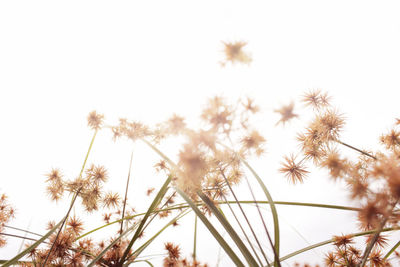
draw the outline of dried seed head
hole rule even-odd
[[[99,130],[102,127],[104,116],[105,115],[99,114],[95,111],[91,111],[93,112],[90,112],[87,118],[88,124],[89,127],[95,130]]]
[[[306,170],[301,161],[297,163],[295,161],[295,157],[292,155],[288,156],[284,156],[285,163],[284,161],[282,164],[282,168],[279,169],[280,172],[285,174],[285,175],[289,180],[291,182],[294,184],[298,182],[302,182],[305,177],[309,172]]]
[[[223,42],[224,46],[225,58],[226,62],[230,61],[232,63],[240,62],[241,63],[249,64],[252,60],[249,54],[244,52],[243,48],[248,43],[244,42],[237,42],[229,43]]]
[[[275,124],[277,125],[281,123],[284,125],[285,125],[285,123],[296,117],[298,117],[298,115],[293,112],[294,106],[294,102],[291,102],[291,103],[285,106],[283,106],[279,109],[275,110],[275,112],[279,113],[281,116],[280,120]]]

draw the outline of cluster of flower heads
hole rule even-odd
[[[156,170],[165,172],[173,177],[173,183],[194,199],[197,199],[197,192],[202,191],[213,200],[227,199],[229,185],[238,184],[243,176],[240,161],[252,155],[260,156],[264,151],[265,138],[249,124],[249,118],[260,110],[251,99],[240,100],[235,103],[229,103],[223,98],[218,96],[210,99],[200,115],[204,125],[199,129],[189,129],[184,118],[175,114],[169,119],[152,128],[139,122],[120,119],[119,124],[110,127],[114,135],[113,140],[124,137],[134,141],[141,139],[159,143],[171,136],[183,136],[186,140],[179,151],[177,164],[172,166],[163,160],[155,165]],[[301,160],[292,155],[285,157],[280,170],[293,183],[302,182],[308,173],[305,166],[308,162],[328,170],[331,177],[336,180],[342,179],[348,184],[351,198],[359,200],[361,207],[358,215],[360,228],[366,231],[376,229],[381,230],[385,227],[398,227],[400,216],[398,209],[398,202],[400,198],[400,131],[396,128],[400,119],[389,133],[380,137],[387,151],[373,154],[353,147],[340,140],[340,132],[344,125],[344,117],[330,105],[330,97],[319,90],[312,90],[301,100],[316,113],[314,118],[297,138],[301,145]],[[65,181],[58,169],[53,169],[47,176],[47,190],[52,200],[59,200],[65,192],[77,193],[87,211],[97,210],[99,206],[117,208],[121,198],[115,193],[103,193],[102,186],[109,176],[103,166],[92,165],[79,177],[72,181]],[[90,239],[79,241],[79,246],[72,245],[82,228],[80,222],[74,217],[68,223],[68,227],[49,243],[54,245],[53,251],[43,249],[32,252],[32,257],[39,262],[45,256],[51,257],[51,263],[68,262],[73,266],[77,266],[104,248],[104,241],[96,246]],[[328,254],[325,261],[328,266],[355,266],[362,261],[367,261],[372,266],[389,266],[388,262],[383,258],[381,249],[386,243],[385,237],[379,232],[366,239],[370,248],[367,254],[352,246],[352,236],[334,237],[335,251]],[[178,246],[167,243],[168,256],[164,260],[164,266],[200,266],[197,262],[190,263],[185,259],[181,259]],[[112,249],[108,251],[99,264],[114,266],[120,258],[126,246],[125,241],[121,241]],[[277,124],[283,124],[299,116],[293,112],[294,102],[277,110],[282,117]],[[97,131],[103,127],[104,116],[93,111],[88,115],[88,126]],[[164,204],[157,208],[159,217],[168,217],[171,212],[167,208],[174,203],[176,194],[174,192],[165,198]],[[245,44],[226,44],[227,60],[234,62]],[[356,150],[361,153],[357,160],[351,160],[341,155],[338,146],[345,146]],[[104,221],[109,222],[112,213],[104,214]],[[150,188],[146,194],[150,195],[154,189]],[[204,205],[203,210],[208,211]]]
[[[59,169],[52,169],[47,175],[47,192],[52,201],[57,201],[62,198],[65,192],[74,193],[78,193],[83,205],[88,212],[90,212],[98,210],[100,205],[107,208],[116,208],[120,205],[121,199],[118,193],[108,192],[104,192],[103,185],[108,180],[108,174],[106,168],[103,166],[97,166],[93,164],[85,170],[85,176],[82,175],[71,181],[65,180]]]
[[[6,245],[6,240],[1,233],[5,232],[4,231],[5,226],[14,216],[14,212],[15,214],[14,208],[8,202],[7,197],[4,193],[0,196],[0,247],[2,247]]]
[[[333,236],[335,250],[327,254],[325,261],[325,265],[329,267],[350,266],[359,266],[363,259],[363,251],[354,246],[354,241],[353,240],[354,236],[350,235],[344,235],[340,236]],[[380,267],[385,267],[392,266],[388,260],[382,252],[381,249],[387,245],[387,240],[384,236],[379,236],[371,252],[366,259],[366,262],[369,262],[367,266]],[[369,235],[366,239],[366,245],[370,242],[374,235]],[[396,253],[396,257],[399,258],[397,251]]]
[[[243,174],[240,168],[240,157],[245,158],[251,155],[261,155],[264,150],[265,139],[258,131],[249,125],[249,118],[252,114],[257,113],[259,109],[251,99],[240,100],[233,104],[229,103],[222,97],[217,96],[210,99],[200,115],[204,126],[200,129],[192,129],[188,128],[183,118],[175,114],[166,121],[158,124],[152,129],[139,122],[129,121],[125,119],[120,119],[120,123],[116,126],[111,127],[115,139],[124,136],[134,141],[143,138],[156,142],[160,142],[170,136],[183,136],[186,140],[179,152],[179,160],[176,167],[168,165],[164,162],[157,164],[155,168],[165,170],[172,175],[177,186],[196,199],[196,190],[202,190],[214,199],[222,198],[226,193],[226,183],[237,184],[241,179]],[[230,147],[225,146],[228,140]]]
[[[59,233],[55,233],[51,235],[45,247],[32,250],[29,255],[32,260],[32,263],[26,263],[25,266],[41,266],[46,263],[46,266],[63,266],[80,267],[87,266],[88,263],[108,246],[112,245],[101,258],[96,262],[96,266],[116,266],[121,258],[128,244],[127,239],[122,239],[115,242],[113,238],[106,241],[94,242],[91,238],[78,239],[84,230],[82,221],[74,216],[69,219],[64,230]],[[48,229],[54,228],[54,223],[49,223]]]
[[[302,159],[296,162],[296,157],[292,155],[284,157],[285,161],[280,171],[285,174],[292,183],[303,182],[305,176],[309,173],[305,168],[305,164],[308,160],[320,166],[327,167],[331,170],[331,174],[335,177],[340,176],[340,169],[335,167],[343,163],[337,158],[338,154],[335,149],[335,143],[339,141],[339,134],[344,125],[344,120],[342,115],[338,113],[338,111],[332,108],[329,102],[330,97],[325,93],[323,93],[319,90],[312,90],[304,96],[303,101],[306,105],[312,107],[316,114],[314,118],[307,127],[304,133],[300,133],[297,138],[301,145],[301,151],[303,155]]]
[[[288,179],[294,183],[303,181],[308,172],[305,166],[306,162],[311,162],[318,167],[326,169],[332,179],[345,181],[348,186],[350,197],[354,200],[358,200],[360,204],[358,215],[359,226],[363,231],[378,230],[368,241],[368,249],[362,253],[353,247],[344,245],[336,241],[336,251],[327,255],[327,266],[355,266],[363,261],[369,262],[370,266],[389,266],[388,262],[382,257],[381,249],[385,244],[384,239],[381,235],[380,231],[387,227],[399,228],[400,215],[398,211],[400,195],[400,132],[396,128],[399,123],[397,122],[392,130],[387,134],[382,135],[380,139],[386,150],[374,153],[358,149],[340,140],[340,132],[344,125],[343,116],[330,106],[328,95],[316,89],[306,94],[302,100],[308,105],[312,107],[316,114],[303,133],[299,134],[297,138],[301,145],[302,160],[297,161],[293,155],[286,157],[280,171],[286,175]],[[345,147],[356,150],[361,155],[355,160],[351,160],[340,153],[339,145]]]
[[[191,261],[187,260],[186,258],[182,258],[179,245],[174,245],[174,244],[170,242],[166,242],[164,246],[167,251],[168,255],[164,258],[163,262],[163,266],[166,267],[206,267],[209,265],[205,264],[202,264],[196,260],[194,259]]]

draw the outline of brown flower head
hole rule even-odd
[[[263,146],[266,140],[265,139],[258,131],[254,130],[253,130],[246,136],[241,139],[242,146],[242,150],[246,152],[246,151],[252,153],[250,152],[255,151],[256,155],[261,155],[264,151]]]
[[[311,106],[314,109],[318,109],[329,106],[330,104],[329,105],[330,98],[327,93],[321,93],[321,90],[319,89],[313,89],[306,93],[303,97],[303,101],[307,106]]]
[[[309,172],[305,169],[301,161],[297,163],[295,161],[295,157],[292,155],[288,156],[284,156],[285,163],[284,161],[282,164],[282,168],[279,169],[280,172],[285,174],[285,175],[294,185],[298,182],[302,182],[305,177]]]
[[[321,167],[323,167],[327,168],[330,172],[331,177],[335,179],[341,177],[345,174],[348,169],[348,164],[347,160],[343,159],[341,159],[339,154],[336,150],[332,150],[328,152],[326,157],[320,164]]]
[[[81,220],[75,216],[74,216],[68,220],[67,224],[70,230],[76,235],[77,235],[81,234],[84,229],[82,220]]]
[[[119,194],[117,193],[108,192],[104,197],[103,199],[103,203],[104,207],[110,208],[114,208],[118,207],[119,204],[121,199],[120,198]]]
[[[285,106],[283,106],[279,109],[275,110],[275,112],[280,113],[281,117],[280,120],[275,124],[277,125],[281,123],[284,125],[285,125],[285,123],[296,117],[298,117],[298,115],[293,112],[294,106],[294,102],[291,102],[291,103]]]
[[[238,62],[242,63],[249,64],[252,60],[249,54],[243,51],[243,47],[248,43],[244,42],[232,42],[234,43],[227,42],[223,42],[224,46],[225,58],[226,62],[230,62],[234,64],[234,63]]]
[[[388,149],[394,149],[400,145],[400,132],[397,131],[393,129],[388,134],[384,135],[381,136],[381,143],[383,143],[386,147]]]
[[[87,118],[88,124],[89,127],[95,130],[99,130],[101,127],[103,123],[104,115],[100,114],[99,114],[95,111],[91,111],[93,112],[90,112]]]

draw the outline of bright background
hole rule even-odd
[[[108,123],[115,123],[120,116],[151,124],[167,119],[173,113],[184,115],[193,125],[207,98],[220,94],[233,101],[239,97],[252,96],[260,106],[259,127],[267,139],[267,153],[264,158],[254,161],[254,165],[263,178],[275,200],[285,200],[339,204],[349,204],[342,184],[332,182],[325,171],[316,170],[303,185],[291,186],[277,170],[283,155],[296,151],[295,134],[305,125],[309,112],[297,102],[294,111],[302,116],[285,127],[274,127],[280,117],[272,111],[293,100],[298,101],[302,94],[312,88],[321,88],[333,96],[333,103],[348,118],[342,140],[364,149],[378,149],[378,136],[388,130],[398,116],[400,81],[400,5],[398,1],[317,1],[25,1],[0,1],[0,117],[2,128],[0,132],[0,190],[8,195],[18,211],[12,225],[43,233],[46,221],[60,219],[66,211],[69,200],[50,204],[45,194],[44,174],[54,167],[60,167],[66,176],[72,179],[78,174],[92,134],[86,126],[86,116],[92,109],[105,114]],[[104,164],[111,175],[109,187],[122,191],[128,169],[130,153],[134,147],[133,181],[130,190],[130,203],[142,211],[151,201],[143,196],[147,187],[160,186],[164,178],[156,175],[152,166],[158,157],[142,145],[123,141],[114,143],[108,131],[99,133],[88,163]],[[282,255],[316,242],[328,239],[333,235],[358,231],[352,223],[355,215],[350,212],[278,206],[282,227]],[[253,61],[249,66],[237,64],[221,68],[218,62],[224,59],[222,42],[247,41],[245,50],[251,53]],[[171,240],[182,245],[184,255],[189,256],[191,252],[193,215],[182,223],[190,226],[177,228],[162,236],[150,252],[161,253],[164,240]],[[215,241],[203,230],[197,257],[214,267],[217,257]],[[0,250],[0,259],[10,258],[20,248],[20,240],[9,239],[9,246]],[[326,247],[293,259],[315,263],[322,257]],[[219,266],[230,266],[226,255]]]

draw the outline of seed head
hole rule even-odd
[[[91,111],[93,112],[90,112],[87,118],[88,124],[89,127],[95,130],[99,130],[102,127],[104,116],[105,115],[99,114],[95,111]]]
[[[284,161],[282,164],[282,168],[279,169],[280,172],[285,174],[285,175],[289,180],[291,183],[295,184],[298,182],[302,183],[304,178],[310,172],[306,171],[301,161],[297,163],[295,161],[295,157],[292,155],[288,156],[284,156],[285,163]]]

